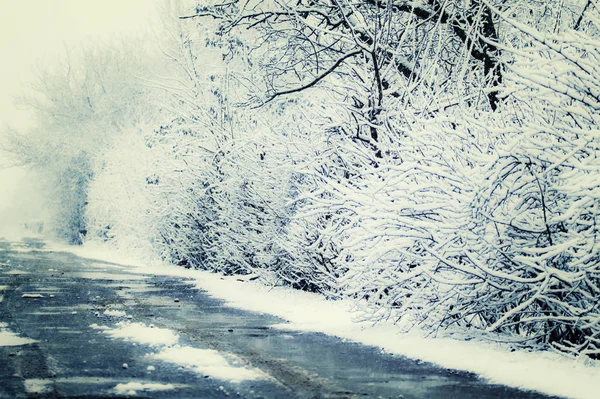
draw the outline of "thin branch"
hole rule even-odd
[[[269,99],[262,104],[263,105],[268,103],[276,98],[276,97],[302,91],[309,88],[314,86],[326,77],[337,69],[339,65],[347,59],[360,54],[363,50],[357,50],[346,54],[340,58],[329,68],[325,72],[318,76],[310,82],[302,86],[287,90],[274,93]]]

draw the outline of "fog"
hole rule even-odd
[[[1,193],[0,196],[0,237],[11,238],[16,238],[25,234],[36,234],[41,233],[39,230],[25,229],[26,223],[29,227],[39,222],[43,222],[47,215],[47,207],[38,192],[38,180],[35,174],[24,169],[24,168],[13,167],[0,170]]]
[[[93,41],[109,41],[123,34],[150,34],[149,23],[155,12],[154,2],[145,0],[129,0],[125,2],[118,0],[91,1],[71,0],[39,0],[35,2],[0,0],[0,52],[2,59],[0,68],[0,149],[8,127],[23,130],[33,125],[32,116],[28,111],[16,105],[15,98],[29,93],[28,84],[37,71],[54,62],[69,48],[83,46]],[[22,233],[24,222],[45,219],[49,208],[39,191],[38,177],[23,168],[12,166],[8,156],[0,151],[0,236],[14,236]]]

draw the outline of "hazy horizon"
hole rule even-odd
[[[149,21],[154,13],[154,2],[143,0],[129,0],[125,2],[117,0],[106,0],[102,2],[74,0],[37,0],[32,8],[32,2],[0,0],[2,11],[0,15],[0,50],[3,55],[3,61],[0,66],[0,144],[8,126],[21,130],[32,126],[31,113],[15,105],[14,98],[28,93],[27,85],[37,70],[58,61],[59,57],[65,53],[66,49],[82,46],[91,41],[107,41],[124,34],[140,33],[149,30]],[[37,193],[36,179],[25,170],[17,167],[7,167],[6,156],[0,151],[0,235],[14,235],[19,231],[23,221],[31,219],[43,219],[47,214],[48,207]]]

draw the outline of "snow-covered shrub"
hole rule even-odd
[[[46,192],[51,194],[50,203],[53,214],[52,220],[49,224],[50,232],[57,238],[66,240],[69,244],[81,244],[87,232],[84,215],[87,202],[88,187],[92,172],[89,158],[85,151],[65,159],[59,163],[61,173],[47,173]]]
[[[287,153],[285,144],[278,136],[265,134],[266,126],[262,126],[253,132],[238,131],[236,139],[228,142],[215,162],[220,174],[219,180],[213,183],[214,187],[210,194],[218,209],[218,217],[209,227],[214,238],[212,248],[213,262],[226,270],[247,273],[255,272],[259,269],[279,270],[289,259],[278,245],[277,237],[282,235],[290,217],[286,203],[288,199],[291,169],[294,155],[293,147]]]
[[[600,315],[597,223],[599,182],[598,139],[600,76],[600,44],[594,36],[574,31],[543,35],[531,28],[513,21],[507,21],[531,39],[525,46],[506,48],[514,55],[506,76],[506,100],[501,110],[493,115],[481,114],[468,119],[469,111],[460,113],[438,126],[425,123],[412,128],[398,149],[403,161],[388,166],[384,163],[363,186],[355,187],[349,182],[330,192],[340,192],[336,207],[345,210],[348,220],[344,248],[338,258],[348,271],[342,279],[348,294],[367,299],[368,315],[376,320],[391,316],[426,326],[429,331],[454,324],[517,335],[510,340],[526,345],[551,346],[560,350],[597,357],[600,352]],[[384,174],[386,167],[395,173]]]
[[[154,251],[150,238],[154,232],[152,212],[156,209],[151,200],[149,182],[155,182],[153,173],[162,155],[148,145],[145,130],[141,128],[125,132],[122,136],[115,137],[112,143],[103,153],[100,161],[95,165],[93,177],[90,182],[88,194],[88,204],[85,215],[89,233],[85,240],[108,242],[121,250],[144,259],[142,255],[153,257]]]
[[[484,136],[476,136],[467,128],[440,117],[433,121],[423,121],[402,134],[401,145],[397,145],[395,151],[388,149],[374,166],[371,153],[367,157],[353,141],[345,138],[340,142],[347,163],[354,164],[353,178],[323,178],[322,190],[327,192],[312,203],[312,208],[331,218],[337,250],[333,264],[341,294],[358,298],[363,306],[364,317],[376,321],[384,318],[405,316],[405,326],[427,320],[427,326],[439,326],[459,299],[464,287],[474,281],[471,277],[460,275],[443,262],[461,262],[467,244],[463,235],[470,222],[470,205],[475,194],[478,166],[472,160],[485,154],[489,149],[489,140]],[[353,162],[349,162],[349,155],[354,152]]]
[[[512,73],[507,87],[513,94],[507,109],[513,112],[503,118],[508,121],[498,139],[497,150],[486,174],[484,184],[475,203],[477,233],[480,243],[472,249],[479,255],[472,263],[484,272],[489,282],[498,286],[496,295],[487,297],[476,313],[489,331],[515,332],[525,341],[550,345],[561,350],[598,357],[600,353],[600,276],[597,217],[600,204],[600,138],[598,134],[600,102],[600,40],[597,11],[590,18],[588,29],[593,35],[572,30],[544,35],[529,27],[509,21],[531,39],[531,45],[512,50],[517,61],[510,68]]]

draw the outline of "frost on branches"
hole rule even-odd
[[[487,296],[484,302],[498,305],[478,309],[477,317],[488,331],[514,332],[533,342],[549,344],[561,350],[598,357],[600,353],[600,275],[598,237],[599,171],[600,49],[597,12],[586,14],[586,32],[567,30],[551,34],[541,32],[511,20],[505,21],[525,35],[529,42],[526,46],[507,48],[514,55],[515,63],[506,65],[511,77],[505,88],[509,93],[506,109],[512,113],[498,117],[507,122],[498,137],[495,157],[491,160],[484,184],[475,201],[474,234],[477,239],[472,251],[478,255],[472,264],[486,274],[487,280],[498,284],[497,294]]]

